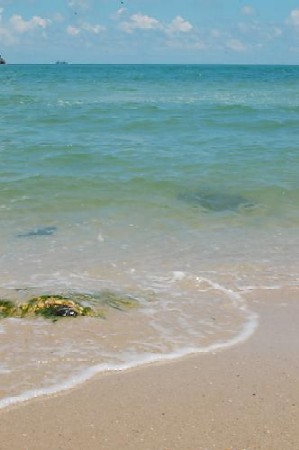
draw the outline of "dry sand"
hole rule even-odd
[[[260,324],[257,331],[249,340],[232,348],[212,354],[199,354],[171,363],[155,364],[121,373],[112,373],[98,376],[84,385],[51,398],[40,398],[21,405],[10,407],[0,412],[0,450],[7,450],[153,450],[198,450],[203,449],[232,450],[299,450],[299,290],[258,291],[247,296],[252,308],[260,314]]]

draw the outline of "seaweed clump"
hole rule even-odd
[[[116,309],[121,311],[125,311],[134,308],[138,306],[138,301],[132,297],[123,295],[110,291],[104,291],[96,295],[80,294],[74,294],[70,296],[56,295],[43,295],[35,297],[21,304],[16,304],[9,300],[0,300],[0,318],[15,317],[20,318],[41,316],[47,319],[57,320],[60,317],[74,317],[81,316],[105,318],[106,310],[110,308]],[[91,303],[93,307],[89,306]]]
[[[60,295],[41,295],[43,296],[36,297],[32,299],[27,302],[20,305],[21,317],[38,315],[46,318],[59,317],[64,317],[68,316],[72,317],[83,316],[88,316],[92,317],[98,315],[92,308],[82,305],[78,302],[64,297]]]
[[[99,299],[101,303],[105,306],[111,307],[111,308],[124,311],[125,310],[127,310],[138,307],[138,301],[134,298],[130,296],[121,295],[112,291],[108,291],[104,291],[100,294],[99,295]]]
[[[28,301],[18,305],[8,300],[0,300],[0,318],[11,317],[15,317],[19,318],[41,316],[45,318],[54,318],[71,316],[70,317],[84,316],[95,317],[101,317],[101,311],[96,311],[88,306],[83,306],[81,303],[59,295],[42,295],[33,298]]]
[[[17,309],[15,304],[12,301],[8,300],[1,300],[0,298],[0,318],[11,317],[15,315],[16,309]]]
[[[126,311],[138,307],[139,303],[133,296],[115,292],[110,290],[104,290],[99,293],[95,294],[73,294],[71,298],[82,303],[87,302],[96,308],[101,308],[105,310],[110,308],[115,309],[121,311]]]

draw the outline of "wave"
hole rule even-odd
[[[206,345],[180,345],[167,352],[162,353],[158,351],[150,352],[151,345],[146,352],[135,351],[130,347],[122,349],[122,352],[117,354],[117,358],[123,360],[118,362],[107,361],[97,364],[92,364],[76,373],[74,369],[69,371],[74,373],[68,376],[64,376],[59,382],[34,389],[26,390],[15,395],[4,398],[0,401],[0,408],[4,408],[8,406],[30,400],[37,397],[53,395],[62,391],[68,390],[81,384],[98,374],[104,372],[125,371],[137,367],[158,362],[172,361],[189,355],[203,353],[208,353],[227,349],[244,341],[250,337],[254,332],[258,324],[258,318],[257,314],[249,310],[241,294],[225,287],[204,277],[196,277],[198,286],[198,294],[207,288],[207,287],[225,295],[234,306],[244,317],[244,322],[239,331],[228,338],[217,338],[212,342]],[[182,281],[186,275],[182,272],[174,272],[169,279],[170,284]],[[77,367],[76,357],[73,361]],[[199,319],[198,327],[202,326]],[[89,347],[93,345],[90,342]],[[79,355],[77,360],[80,361]]]

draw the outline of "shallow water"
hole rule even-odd
[[[278,66],[7,66],[0,70],[1,89],[0,200],[1,225],[0,234],[0,289],[2,297],[21,300],[40,293],[84,292],[93,294],[107,288],[139,298],[140,306],[137,311],[109,313],[106,320],[86,318],[66,319],[55,323],[36,320],[3,319],[0,324],[1,354],[1,406],[72,385],[101,370],[119,370],[146,362],[176,357],[196,351],[210,351],[232,345],[249,336],[258,324],[252,306],[246,304],[243,293],[256,287],[275,288],[296,283],[298,279],[298,262],[297,258],[299,213],[298,103],[299,67]]]

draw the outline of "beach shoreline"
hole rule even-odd
[[[248,305],[260,315],[260,324],[254,335],[244,342],[225,350],[204,354],[191,355],[176,361],[151,364],[119,373],[99,374],[84,384],[48,398],[44,397],[0,410],[1,450],[91,449],[114,450],[118,449],[183,450],[218,449],[245,450],[297,450],[299,440],[299,431],[297,426],[299,419],[299,361],[296,340],[298,336],[296,320],[299,310],[298,291],[295,287],[272,290],[258,290],[247,294]]]
[[[2,449],[120,449],[179,450],[263,448],[267,450],[298,450],[296,398],[298,373],[296,307],[294,286],[298,279],[298,261],[295,250],[299,244],[298,134],[293,112],[298,108],[298,67],[244,65],[73,65],[58,71],[55,65],[9,65],[2,78],[2,105],[5,130],[1,151],[0,207],[1,211],[0,295],[4,311],[0,326],[1,348],[0,424]],[[8,302],[26,303],[40,296],[81,296],[82,308],[102,308],[102,293],[108,292],[106,319],[86,316],[75,319],[45,320],[29,308],[30,316],[20,318],[20,309]],[[138,306],[125,312],[114,301],[115,295],[135,300]]]

